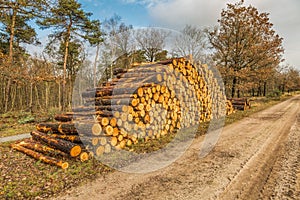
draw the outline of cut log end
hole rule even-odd
[[[84,162],[88,160],[89,158],[89,156],[87,152],[83,152],[80,154],[80,158],[81,162]]]
[[[80,146],[78,145],[77,145],[73,147],[70,152],[71,157],[75,157],[79,156],[82,150]]]
[[[95,152],[97,156],[101,156],[105,151],[105,147],[103,146],[99,146],[96,150],[96,152]]]
[[[62,162],[60,166],[62,169],[67,169],[69,166],[68,162]]]
[[[92,130],[93,135],[99,136],[101,134],[102,130],[102,128],[100,124],[96,123],[94,125],[93,123]]]
[[[112,128],[109,124],[105,129],[106,134],[109,135],[113,135],[114,130],[113,127]]]

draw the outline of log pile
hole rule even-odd
[[[184,58],[175,58],[169,60],[137,66],[127,69],[114,69],[115,78],[109,82],[102,84],[95,88],[89,89],[82,93],[85,102],[82,106],[74,108],[72,112],[61,114],[55,117],[56,122],[50,123],[41,123],[36,126],[37,130],[32,132],[32,140],[13,144],[13,148],[45,162],[66,168],[67,164],[56,158],[51,159],[50,155],[79,158],[83,161],[92,156],[98,157],[119,149],[130,150],[133,144],[150,141],[154,139],[158,139],[167,135],[176,133],[177,129],[182,129],[232,113],[232,106],[228,108],[225,95],[213,73],[206,65],[194,65],[191,61]],[[42,157],[42,153],[47,153],[47,157]]]
[[[247,98],[231,98],[227,100],[231,101],[232,105],[233,105],[234,109],[239,110],[245,111],[246,110],[251,108],[250,100]]]
[[[226,115],[230,115],[230,114],[234,113],[235,110],[234,109],[232,102],[230,100],[226,100]]]

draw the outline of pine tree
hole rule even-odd
[[[100,33],[92,35],[90,31],[98,31],[99,21],[92,21],[89,19],[92,14],[84,11],[81,7],[81,4],[74,0],[57,0],[57,4],[51,8],[51,10],[48,15],[45,19],[39,21],[38,23],[42,29],[52,28],[55,32],[49,35],[50,39],[49,45],[54,44],[56,40],[61,42],[58,42],[64,44],[63,65],[63,82],[62,93],[64,96],[65,90],[68,58],[70,42],[75,39],[82,38],[87,40],[94,44],[96,42],[93,41],[91,36],[95,36],[95,40],[99,38]],[[65,105],[65,100],[63,95],[62,100],[62,108],[64,111]]]
[[[12,68],[15,62],[16,64],[18,60],[14,60],[16,56],[15,55],[16,49],[19,53],[23,53],[26,51],[20,47],[20,43],[33,44],[31,43],[37,42],[36,33],[34,29],[29,25],[29,21],[37,17],[40,17],[43,10],[46,4],[46,0],[0,0],[0,36],[1,38],[0,43],[1,45],[0,50],[8,55],[8,67]],[[8,77],[6,86],[4,110],[6,112],[8,108],[9,97],[11,84],[11,77]]]

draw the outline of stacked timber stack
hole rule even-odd
[[[234,108],[232,102],[228,100],[226,100],[226,115],[230,115],[230,114],[234,113]]]
[[[82,93],[85,102],[83,106],[73,108],[73,112],[55,116],[56,122],[52,123],[37,124],[37,131],[32,131],[32,140],[41,142],[38,145],[47,145],[54,150],[58,150],[60,155],[66,154],[70,157],[77,157],[81,156],[83,160],[87,158],[86,151],[89,151],[89,155],[97,157],[122,149],[130,150],[133,144],[140,142],[146,142],[163,137],[163,136],[176,133],[177,130],[193,126],[203,122],[217,118],[226,114],[225,108],[226,98],[217,80],[206,65],[194,65],[191,61],[184,58],[177,58],[169,60],[137,66],[135,66],[127,70],[123,69],[114,69],[115,78],[109,82],[102,84],[95,88],[89,89]],[[13,146],[16,149],[25,152],[23,148],[29,148],[29,144],[24,146],[22,142]],[[62,161],[53,162],[49,159],[43,159],[43,161],[61,166]],[[31,148],[31,150],[38,151],[37,149]],[[41,155],[33,156],[37,158]],[[32,152],[26,154],[32,155]]]
[[[196,66],[200,67],[198,69],[199,73],[204,75],[205,82],[206,82],[208,90],[207,94],[207,98],[209,102],[204,102],[202,103],[206,103],[206,112],[208,112],[212,118],[218,118],[225,115],[227,111],[223,108],[226,108],[226,95],[225,97],[224,92],[222,89],[221,84],[219,79],[222,79],[219,77],[215,77],[217,73],[215,71],[215,73],[210,69],[209,69],[208,65],[204,64],[202,65],[200,64]],[[209,112],[213,112],[214,113],[209,113]],[[210,119],[211,118],[207,119],[210,120]]]
[[[227,100],[231,101],[232,105],[233,105],[234,109],[239,110],[245,111],[246,110],[251,108],[250,100],[247,98],[231,98]]]
[[[31,134],[32,137],[16,143],[11,145],[13,149],[20,151],[34,158],[42,161],[46,163],[58,166],[65,170],[69,166],[68,162],[64,161],[67,158],[75,158],[83,162],[89,159],[89,155],[87,151],[82,142],[82,140],[78,134],[73,123],[66,122],[58,123],[41,123],[36,126],[37,131],[32,131]]]

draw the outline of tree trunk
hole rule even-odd
[[[10,34],[9,47],[9,57],[8,59],[9,67],[12,67],[13,63],[13,47],[15,32],[15,26],[17,13],[15,9],[13,9],[13,12],[11,20]],[[10,93],[11,85],[11,79],[9,76],[6,89],[5,104],[5,106],[4,111],[7,112],[8,110],[8,106]]]
[[[13,63],[13,45],[15,33],[15,26],[17,13],[15,9],[13,9],[13,13],[11,21],[10,33],[9,48],[9,60],[10,68]]]
[[[30,99],[29,106],[31,113],[33,110],[33,83],[30,83]]]
[[[238,78],[234,77],[232,83],[232,88],[231,97],[234,98],[235,96],[236,89],[237,79]]]
[[[7,112],[8,110],[9,99],[10,95],[11,83],[11,78],[8,78],[7,85],[6,84],[5,99],[4,112]]]
[[[266,96],[267,84],[266,80],[265,82],[264,80],[263,89],[263,96]]]
[[[95,58],[94,65],[94,70],[93,68],[94,72],[93,71],[94,75],[93,73],[94,88],[95,86],[96,88],[97,82],[96,78],[97,80],[96,73],[97,69],[98,55],[99,57],[100,44],[97,45],[97,46]]]
[[[258,96],[262,96],[262,89],[260,84],[259,83],[258,92]]]
[[[69,88],[68,86],[68,91],[67,106],[69,107],[67,107],[68,109],[72,107],[71,104],[72,98],[73,88],[73,84],[72,75],[69,75],[68,80]]]
[[[65,109],[65,98],[66,94],[65,96],[66,90],[66,76],[67,68],[67,64],[69,49],[70,36],[71,32],[72,22],[71,20],[70,23],[68,27],[66,39],[65,44],[65,52],[64,56],[63,71],[63,77],[62,94],[62,104],[61,102],[62,106],[62,111],[66,110]]]
[[[49,84],[46,80],[45,85],[45,107],[47,111],[49,107]]]
[[[39,92],[36,84],[35,83],[34,90],[35,88],[36,102],[36,106],[38,110],[41,110],[42,109],[39,98],[41,98],[39,96]]]
[[[62,110],[62,100],[61,102],[62,96],[61,87],[61,83],[59,80],[58,87],[58,104],[59,110]]]
[[[11,99],[11,109],[9,110],[17,110],[18,108],[15,109],[15,105],[17,93],[17,86],[15,85],[13,85],[12,88],[11,94],[12,92]]]

